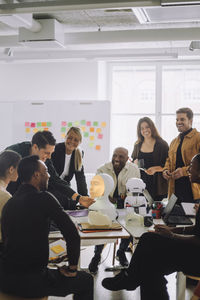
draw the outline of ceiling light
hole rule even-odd
[[[140,23],[140,24],[144,24],[150,22],[150,21],[144,9],[142,8],[132,8],[132,10],[136,17]]]

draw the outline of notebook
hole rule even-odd
[[[98,225],[100,226],[95,225],[91,225],[88,223],[79,223],[78,226],[79,230],[83,232],[93,232],[110,231],[115,231],[122,230],[122,226],[118,223],[112,223],[112,226],[110,227],[107,225]]]
[[[176,194],[172,194],[169,200],[168,199],[168,203],[163,211],[162,216],[163,221],[167,224],[165,225],[191,225],[193,224],[191,220],[186,216],[182,206],[176,205],[177,199],[178,198],[174,195]]]

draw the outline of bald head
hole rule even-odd
[[[122,147],[119,147],[115,149],[113,153],[112,160],[113,167],[115,171],[115,173],[119,173],[124,167],[128,159],[128,151],[127,149]]]

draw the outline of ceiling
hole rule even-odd
[[[61,0],[55,1],[51,0],[47,1],[39,0],[35,1],[31,0],[0,0],[0,62],[10,62],[42,60],[114,60],[123,59],[127,60],[176,59],[200,59],[200,49],[189,50],[191,41],[200,41],[200,1],[169,0],[123,1],[112,0],[108,1],[102,0],[93,1],[87,0],[75,0],[71,1]],[[194,43],[199,49],[200,43]]]

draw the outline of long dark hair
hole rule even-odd
[[[12,167],[17,168],[19,163],[21,159],[21,154],[20,156],[17,152],[10,150],[5,150],[0,153],[0,176],[1,178],[5,178],[6,176],[6,174],[9,168]]]
[[[141,143],[144,141],[144,138],[141,133],[141,124],[144,122],[146,122],[149,126],[151,130],[151,134],[154,139],[161,139],[161,138],[156,127],[155,126],[154,122],[148,117],[144,117],[142,118],[138,121],[137,128],[137,134],[138,140],[137,138],[136,144]]]

